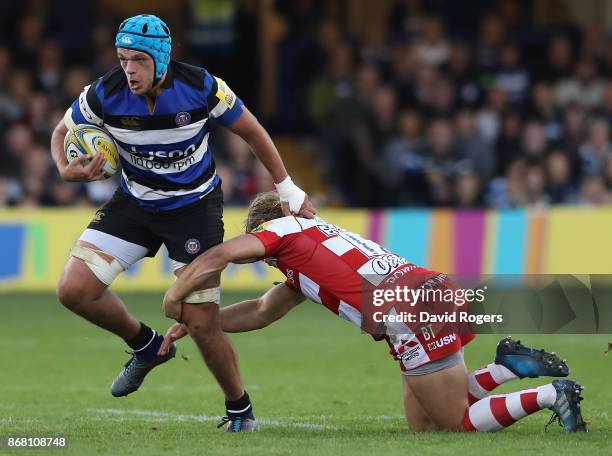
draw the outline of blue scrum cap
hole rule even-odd
[[[154,81],[156,82],[160,80],[166,71],[170,62],[171,42],[170,30],[162,20],[156,16],[147,14],[142,14],[127,19],[122,22],[117,33],[115,45],[118,48],[123,48],[145,52],[151,56],[154,62],[155,67],[154,74]]]

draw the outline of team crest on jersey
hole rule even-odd
[[[175,120],[176,125],[180,127],[189,124],[191,120],[191,116],[188,112],[182,111],[184,112],[180,112],[176,115]]]
[[[92,220],[92,223],[97,223],[101,222],[102,218],[105,214],[103,211],[97,211],[94,216]]]
[[[193,255],[194,254],[198,253],[200,250],[201,246],[200,242],[196,239],[195,238],[191,238],[186,241],[185,245],[185,249],[188,253]]]

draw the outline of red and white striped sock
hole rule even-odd
[[[519,378],[503,365],[494,364],[490,364],[485,367],[472,372],[468,373],[469,388],[468,395],[468,402],[471,405],[483,398],[500,385],[506,382],[517,379]]]
[[[556,391],[552,384],[548,384],[536,388],[512,393],[492,396],[480,400],[469,407],[464,416],[462,428],[466,431],[473,431],[488,432],[497,431],[510,426],[526,416],[535,412],[552,406],[556,399]]]

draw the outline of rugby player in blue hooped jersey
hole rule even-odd
[[[168,26],[156,16],[144,14],[126,19],[120,25],[115,44],[120,65],[85,88],[55,128],[51,142],[51,153],[61,176],[65,181],[86,182],[101,179],[104,157],[99,153],[90,163],[84,155],[68,163],[63,150],[63,140],[70,126],[86,123],[106,128],[117,142],[122,167],[121,186],[107,203],[98,211],[73,248],[57,287],[58,297],[64,306],[93,323],[121,337],[134,353],[111,385],[113,396],[125,396],[137,390],[150,370],[175,356],[175,345],[163,356],[157,355],[164,337],[129,314],[124,303],[107,288],[117,275],[144,257],[153,257],[163,243],[166,247],[176,276],[202,252],[223,241],[223,204],[220,184],[209,144],[210,120],[220,124],[243,138],[271,174],[284,205],[284,211],[311,218],[316,213],[306,194],[291,181],[280,156],[268,134],[222,79],[212,76],[205,69],[170,60],[171,38]],[[258,431],[249,397],[242,385],[235,351],[219,325],[220,276],[216,276],[186,299],[181,318],[225,395],[227,431]]]

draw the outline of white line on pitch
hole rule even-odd
[[[193,421],[202,422],[219,421],[219,417],[202,415],[178,414],[148,410],[128,409],[106,408],[89,408],[85,411],[95,414],[115,415],[126,416],[128,415],[161,419],[171,421]],[[326,430],[339,430],[341,427],[330,425],[325,425],[313,423],[287,422],[283,422],[278,420],[257,419],[262,425],[276,427],[305,429],[325,431]]]

